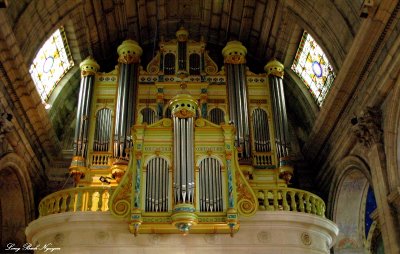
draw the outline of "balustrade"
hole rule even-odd
[[[325,217],[325,204],[323,200],[316,195],[309,192],[297,189],[291,188],[269,188],[271,189],[258,190],[259,210],[276,211],[282,210],[287,211],[301,212],[318,215],[318,216]]]
[[[51,194],[46,197],[40,202],[39,207],[39,215],[40,217],[52,214],[62,213],[67,212],[90,211],[96,211],[103,212],[109,210],[108,204],[109,198],[111,194],[109,188],[99,187],[79,187],[77,188],[72,188],[59,191]]]

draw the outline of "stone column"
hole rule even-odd
[[[366,112],[360,117],[352,119],[353,130],[360,143],[364,145],[369,163],[372,177],[372,185],[376,199],[378,214],[378,221],[380,225],[384,245],[385,253],[400,253],[400,231],[394,213],[394,209],[390,206],[390,202],[388,197],[389,193],[389,188],[386,170],[386,157],[383,144],[383,132],[381,128],[381,113],[379,109],[373,108],[367,108]]]
[[[222,53],[224,57],[225,68],[227,80],[227,90],[229,105],[229,113],[230,121],[233,122],[236,128],[235,146],[238,147],[239,155],[242,160],[250,162],[251,158],[250,137],[249,114],[249,110],[247,98],[246,69],[246,59],[247,49],[238,41],[231,41],[223,48]]]

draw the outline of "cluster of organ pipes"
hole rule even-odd
[[[94,151],[107,151],[109,150],[109,146],[111,130],[112,121],[111,114],[111,110],[107,108],[103,108],[97,112],[96,119],[95,133],[94,137],[93,148]]]
[[[214,123],[219,125],[220,124],[225,121],[225,116],[224,111],[218,108],[213,108],[209,113],[209,120]]]
[[[166,160],[157,156],[156,158],[150,160],[147,166],[146,185],[145,207],[145,211],[150,212],[163,212],[168,211],[168,201],[169,179],[169,175],[168,164]]]
[[[231,120],[234,124],[237,130],[235,140],[236,146],[241,148],[242,158],[251,158],[250,139],[249,122],[248,109],[247,92],[245,71],[246,65],[244,64],[226,64],[227,82],[227,86],[229,102],[229,111]]]
[[[80,87],[77,110],[77,122],[75,132],[75,137],[74,144],[75,156],[79,156],[86,157],[87,153],[88,139],[89,126],[90,112],[90,108],[92,96],[94,80],[94,75],[88,75],[82,77]]]
[[[135,106],[136,99],[135,95],[137,91],[137,67],[138,67],[136,63],[130,63],[128,64],[122,63],[120,67],[120,74],[118,88],[117,92],[116,115],[114,137],[114,158],[120,158],[127,159],[129,155],[129,150],[132,146],[131,127],[133,126],[135,118]]]
[[[179,118],[175,116],[173,117],[174,125],[174,191],[175,203],[193,203],[194,197],[194,189],[195,185],[194,178],[194,143],[194,132],[193,119],[192,117],[186,118]]]
[[[266,112],[263,110],[258,108],[254,110],[253,117],[253,127],[254,139],[255,151],[258,152],[270,152],[271,150],[270,137],[269,131],[268,118]]]
[[[155,112],[152,109],[147,107],[141,110],[141,113],[143,117],[143,123],[152,124],[157,121],[156,116]]]
[[[272,96],[273,109],[275,133],[275,139],[276,151],[278,159],[280,158],[289,156],[289,144],[290,146],[289,140],[288,125],[286,107],[285,99],[284,95],[283,82],[282,78],[270,74],[270,78],[269,78]]]
[[[185,41],[181,41],[179,42],[178,43],[178,70],[186,70],[186,60],[187,42]]]
[[[199,190],[200,212],[218,212],[223,211],[223,205],[222,182],[221,167],[219,162],[215,158],[207,157],[201,161],[199,168]]]

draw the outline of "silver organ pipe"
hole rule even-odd
[[[93,150],[96,151],[108,151],[110,139],[111,125],[111,111],[112,110],[106,108],[102,109],[97,112],[96,121],[95,133],[95,137],[93,145]]]
[[[187,45],[186,41],[179,41],[178,44],[178,70],[186,70],[186,57]]]
[[[225,116],[224,111],[218,108],[215,108],[210,111],[210,113],[209,120],[214,123],[219,125],[220,124],[223,122],[224,122],[224,118]]]
[[[118,52],[119,56],[118,61],[120,64],[120,70],[115,113],[116,114],[114,138],[114,158],[128,159],[129,154],[128,152],[132,145],[131,133],[131,128],[135,120],[135,112],[134,110],[136,102],[137,81],[138,73],[138,66],[142,52],[142,50],[136,42],[131,40],[125,40],[118,48]]]
[[[200,75],[200,65],[201,67],[200,59],[200,55],[196,53],[191,53],[189,57],[189,74],[192,75]]]
[[[240,147],[242,159],[248,159],[251,157],[250,138],[249,118],[248,109],[247,94],[246,77],[245,72],[246,74],[245,56],[247,52],[246,48],[238,41],[232,41],[227,43],[226,47],[223,50],[224,59],[227,77],[227,85],[229,105],[230,120],[233,122],[237,130],[235,140],[235,145]]]
[[[197,107],[196,101],[188,94],[178,94],[170,103],[170,107],[173,115],[174,131],[174,193],[175,197],[174,199],[176,204],[183,203],[193,204],[194,200],[195,187],[194,176],[194,152],[193,148],[194,144],[194,124],[193,119],[196,113]]]
[[[267,114],[264,110],[258,108],[254,110],[253,117],[253,125],[254,137],[255,151],[260,152],[267,152],[271,151],[270,143],[268,119]]]
[[[156,113],[150,108],[145,108],[141,110],[141,114],[143,115],[143,123],[145,122],[150,125],[151,124],[153,124],[156,120]]]
[[[93,58],[89,57],[80,64],[81,74],[81,78],[79,95],[78,102],[77,115],[77,119],[75,131],[74,144],[74,156],[80,156],[85,158],[87,154],[87,149],[88,135],[90,116],[92,95],[95,77],[96,72],[99,70],[99,66]]]
[[[269,77],[270,88],[273,106],[273,111],[275,135],[275,143],[277,156],[280,161],[282,157],[283,158],[287,158],[289,156],[290,142],[289,143],[288,125],[286,107],[284,92],[283,84],[284,66],[276,60],[273,60],[266,65],[265,68]]]
[[[199,191],[200,211],[203,212],[218,212],[223,211],[222,183],[221,166],[219,162],[215,158],[207,157],[200,162],[199,169],[199,183],[201,187]]]
[[[168,191],[169,181],[168,168],[168,164],[166,160],[160,157],[157,157],[150,160],[147,166],[146,184],[145,205],[145,212],[164,212],[168,211]]]
[[[164,59],[164,65],[163,63],[164,69],[164,74],[167,75],[171,75],[175,74],[175,55],[172,53],[166,53]]]
[[[188,35],[188,31],[181,27],[176,33],[176,35],[178,43],[178,70],[181,71],[187,71],[186,66],[187,68],[186,58],[187,60],[187,45]]]

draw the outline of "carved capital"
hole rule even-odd
[[[351,122],[353,125],[352,129],[358,140],[361,143],[366,147],[369,148],[374,144],[383,143],[383,131],[381,127],[381,113],[380,109],[376,108],[372,108],[368,107],[366,111],[362,116],[353,118]]]
[[[395,208],[398,214],[400,214],[400,187],[398,187],[390,193],[387,197],[388,198],[388,202]]]
[[[5,112],[0,111],[0,143],[3,143],[4,138],[7,133],[11,132],[13,126],[11,121],[13,117],[13,115]]]

